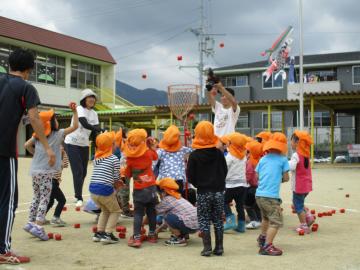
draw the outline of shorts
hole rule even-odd
[[[256,197],[256,201],[259,208],[261,212],[262,219],[264,220],[268,220],[270,224],[270,227],[277,228],[279,228],[283,226],[283,217],[280,205],[281,205],[281,201],[280,199],[261,197]]]
[[[305,211],[304,207],[304,203],[305,199],[308,194],[309,193],[300,194],[293,192],[293,202],[294,208],[297,214],[301,214],[300,213]]]
[[[174,229],[179,230],[181,234],[191,234],[196,232],[198,230],[191,229],[187,227],[186,226],[183,221],[179,219],[179,217],[173,214],[168,214],[165,216],[165,220],[169,227],[173,228]]]

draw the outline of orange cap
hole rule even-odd
[[[305,157],[309,158],[310,156],[310,148],[313,143],[313,141],[309,133],[306,131],[295,130],[294,134],[299,138],[299,141],[297,147],[297,152]]]
[[[247,136],[244,135],[236,132],[228,135],[230,143],[228,147],[228,150],[230,153],[231,154],[239,159],[243,159],[245,157],[245,153],[246,149],[245,147],[248,141]]]
[[[254,167],[258,164],[259,161],[262,156],[263,152],[263,144],[259,143],[259,142],[255,140],[248,143],[247,142],[246,148],[249,152],[250,156],[249,159],[251,163]]]
[[[122,144],[122,130],[121,128],[116,132],[115,137],[115,143],[117,147],[121,148]]]
[[[148,149],[146,143],[147,134],[146,130],[142,129],[134,129],[129,132],[123,148],[123,152],[126,157],[139,157],[143,155],[146,151]]]
[[[162,140],[160,141],[159,146],[161,148],[169,152],[175,152],[179,151],[182,146],[182,144],[180,140],[180,133],[179,128],[174,125],[170,125],[164,133],[164,136]]]
[[[195,133],[195,137],[192,143],[192,148],[197,149],[211,148],[216,147],[217,144],[219,139],[218,138],[214,133],[214,128],[212,124],[208,121],[202,121],[197,124],[197,125],[194,131]]]
[[[178,191],[179,187],[175,180],[171,178],[163,178],[161,179],[156,181],[156,183],[159,187],[159,188],[163,190],[168,194],[176,198],[176,199],[180,199],[181,198],[181,194]]]
[[[282,154],[286,154],[287,152],[287,139],[285,135],[283,133],[279,132],[275,132],[272,136],[270,140],[265,143],[263,149],[264,152],[272,149],[280,151]]]
[[[96,139],[96,147],[95,158],[97,159],[109,157],[113,152],[113,145],[115,138],[115,132],[104,132],[106,133],[99,134]]]
[[[254,137],[257,137],[262,139],[262,142],[260,143],[264,143],[270,140],[272,136],[272,133],[268,131],[263,131],[259,133]]]
[[[55,110],[51,109],[47,111],[42,111],[39,113],[39,117],[42,122],[44,130],[44,132],[45,136],[46,136],[50,135],[51,131],[51,120],[54,115],[54,111]],[[35,134],[37,133],[33,133],[33,135],[36,139],[37,138],[39,137]]]

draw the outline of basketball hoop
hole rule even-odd
[[[187,142],[192,133],[187,130],[187,116],[188,114],[194,106],[194,105],[198,104],[200,88],[198,85],[186,84],[180,84],[178,85],[172,85],[168,87],[168,103],[171,111],[175,116],[176,118],[180,120],[184,128],[183,130],[184,138],[184,145],[187,146]],[[186,199],[188,196],[188,181],[186,178],[185,193]]]

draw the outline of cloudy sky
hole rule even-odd
[[[190,28],[198,28],[200,23],[200,0],[62,0],[14,0],[1,2],[0,15],[106,46],[117,61],[117,79],[141,89],[150,88],[166,89],[168,85],[178,83],[198,83],[198,71],[192,68],[179,69],[178,55],[184,56],[181,65],[197,65],[199,56],[197,38],[190,32]],[[269,47],[277,36],[289,25],[294,25],[292,55],[298,54],[298,0],[205,0],[205,13],[209,26],[209,33],[222,34],[215,36],[215,56],[205,59],[207,66],[217,67],[264,60],[259,53]],[[358,13],[360,9],[360,0],[303,0],[304,54],[311,54],[360,50],[360,17]],[[142,74],[146,74],[148,79],[142,79]],[[220,48],[219,43],[224,43],[224,48]]]

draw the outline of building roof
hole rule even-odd
[[[0,36],[30,43],[62,51],[87,57],[114,64],[116,64],[116,62],[108,50],[105,46],[100,45],[86,41],[62,34],[17,21],[0,16]]]
[[[360,51],[351,52],[331,53],[325,54],[303,55],[303,61],[304,65],[309,65],[318,64],[318,65],[331,63],[332,64],[340,63],[345,62],[353,62],[355,61],[360,62]],[[215,71],[238,70],[243,70],[261,68],[265,69],[268,65],[268,60],[263,60],[265,61],[260,61],[242,64],[222,67],[214,69]],[[299,58],[297,55],[295,58],[295,65],[299,65]]]

